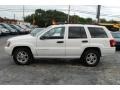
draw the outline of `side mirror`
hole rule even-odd
[[[47,39],[47,37],[43,36],[41,36],[40,39],[43,40]]]

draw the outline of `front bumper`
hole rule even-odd
[[[4,32],[6,33],[2,33],[2,35],[9,35],[11,33],[8,32]]]
[[[12,51],[10,47],[5,47],[5,49],[4,47],[5,51],[8,55],[12,55]]]

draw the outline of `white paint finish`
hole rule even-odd
[[[52,40],[54,39],[50,40],[40,40],[38,37],[37,44],[37,49],[36,47],[38,56],[65,56],[65,40],[63,39],[56,39]],[[57,43],[57,41],[64,41],[64,43]]]
[[[40,37],[44,34],[48,32],[49,31],[55,27],[52,27],[48,29],[48,30],[43,33],[42,34],[42,35],[38,36],[37,41],[36,48],[38,56],[46,56],[44,57],[50,56],[54,56],[52,57],[57,56],[65,56],[65,49],[66,39],[65,41],[66,33],[66,29],[65,27],[64,38],[62,39],[49,39],[41,40]],[[63,43],[56,43],[59,41],[63,41]],[[62,26],[57,26],[60,27],[64,27]]]
[[[115,52],[115,47],[110,47],[110,45],[109,40],[114,38],[112,36],[110,33],[105,27],[93,25],[89,25],[73,24],[66,24],[64,25],[54,25],[48,28],[43,32],[39,34],[35,37],[34,37],[30,35],[26,35],[12,38],[8,40],[9,42],[10,40],[11,44],[9,47],[5,47],[6,52],[10,54],[10,56],[12,52],[14,47],[19,46],[26,46],[30,47],[30,48],[32,52],[34,57],[37,58],[79,58],[85,49],[85,48],[90,47],[96,47],[100,48],[102,55],[102,56],[114,54]],[[68,26],[80,26],[85,27],[85,32],[86,30],[87,36],[89,38],[85,39],[68,39]],[[41,40],[40,37],[45,33],[55,27],[65,27],[65,32],[64,39],[49,39]],[[108,38],[91,38],[90,34],[87,28],[88,27],[100,27],[104,28],[104,29],[108,36]],[[82,40],[88,40],[88,43],[82,43]],[[64,43],[55,43],[58,41],[64,41]]]

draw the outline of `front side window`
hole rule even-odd
[[[87,38],[87,37],[84,27],[69,27],[69,32],[68,37],[69,39],[80,38]]]
[[[103,28],[97,27],[88,27],[88,29],[90,33],[92,38],[107,38],[107,35]]]
[[[65,27],[58,27],[54,28],[50,30],[43,35],[43,37],[46,37],[48,39],[63,39],[64,37]]]

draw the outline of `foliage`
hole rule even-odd
[[[51,25],[53,21],[59,23],[63,23],[67,22],[68,13],[67,15],[66,13],[55,10],[48,10],[46,11],[41,9],[37,9],[34,14],[29,15],[24,18],[24,21],[29,22],[32,24],[37,25],[40,27],[45,27]],[[84,18],[80,17],[77,15],[70,15],[70,18],[69,23],[78,24],[91,24],[95,23],[95,20],[92,20],[92,18]],[[107,22],[111,22],[114,23],[115,22],[116,24],[116,21],[110,20],[112,21],[107,21],[104,19],[99,20],[103,23]]]

